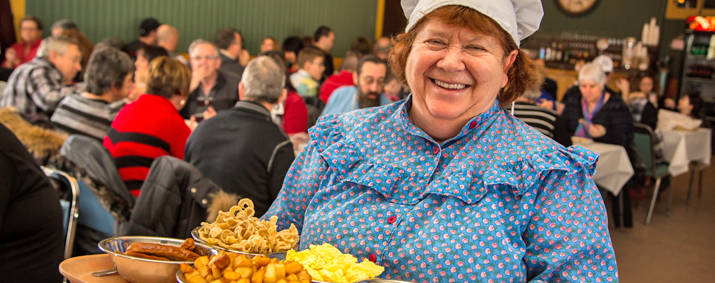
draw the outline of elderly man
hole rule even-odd
[[[127,47],[129,51],[130,56],[136,59],[136,53],[142,46],[147,45],[155,45],[157,40],[157,30],[161,24],[157,19],[153,18],[145,18],[140,25],[139,33],[140,37],[136,40],[128,44]]]
[[[284,100],[287,92],[283,87],[285,80],[283,69],[269,56],[259,56],[248,64],[239,85],[240,101],[233,107],[200,124],[188,139],[185,149],[184,159],[200,170],[203,174],[228,192],[249,198],[255,203],[255,213],[257,217],[262,216],[274,201],[280,190],[287,171],[294,159],[293,147],[289,139],[271,119],[270,110]]]
[[[169,56],[176,59],[187,66],[188,62],[183,56],[179,55],[174,52],[176,49],[178,44],[179,38],[178,30],[174,27],[170,25],[166,24],[162,24],[157,30],[156,35],[157,33],[157,46],[163,47],[168,52]]]
[[[20,20],[20,33],[22,40],[22,42],[14,44],[6,50],[5,60],[2,64],[3,68],[13,69],[32,60],[36,55],[42,40],[43,29],[41,20],[37,17],[33,15],[27,15]]]
[[[80,64],[82,56],[77,41],[63,36],[46,38],[44,43],[41,47],[35,59],[17,68],[10,77],[0,99],[0,107],[11,106],[18,108],[23,114],[30,115],[32,120],[45,121],[53,114],[59,102],[71,93],[77,90],[78,86],[62,85],[64,78],[73,78],[82,68]]]
[[[382,60],[386,62],[388,61],[388,57],[389,53],[393,46],[389,37],[385,36],[381,37],[375,42],[374,47],[374,51],[373,49],[374,54]]]
[[[321,115],[332,114],[340,114],[359,109],[391,104],[393,102],[383,94],[383,88],[387,73],[387,64],[375,55],[370,54],[362,57],[358,63],[357,70],[353,75],[353,79],[355,86],[343,86],[334,91]]]
[[[321,26],[314,32],[314,46],[325,52],[324,63],[325,68],[321,82],[328,78],[328,77],[334,73],[333,59],[330,52],[334,45],[335,37],[335,33],[329,27],[325,26]]]
[[[216,45],[220,48],[221,70],[234,73],[241,78],[244,68],[239,59],[239,58],[243,52],[242,43],[242,38],[240,34],[237,30],[230,28],[218,31],[216,38]]]
[[[63,99],[59,106],[51,118],[52,123],[59,131],[70,134],[81,134],[95,138],[101,142],[107,134],[112,121],[123,105],[122,100],[128,96],[129,92],[133,87],[132,79],[134,67],[129,55],[112,47],[104,47],[94,51],[88,63],[84,78],[86,85],[85,89],[78,95],[71,95]],[[120,103],[112,104],[119,101]]]
[[[230,72],[220,70],[221,65],[218,48],[211,42],[201,39],[197,39],[189,45],[190,62],[192,70],[192,79],[190,85],[190,95],[181,113],[185,119],[189,119],[193,116],[197,122],[211,117],[215,115],[217,111],[228,109],[234,106],[239,99],[238,86],[241,78]]]

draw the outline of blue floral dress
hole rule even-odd
[[[409,121],[407,112],[411,105],[411,96],[404,101],[381,107],[322,117],[310,131],[311,141],[294,162],[286,177],[281,193],[263,218],[278,215],[278,227],[283,230],[293,223],[301,231],[300,250],[312,244],[330,243],[345,253],[368,259],[386,268],[381,278],[426,282],[618,282],[617,266],[607,225],[607,217],[602,199],[592,179],[597,155],[580,147],[565,148],[509,114],[496,103],[486,112],[470,120],[457,136],[439,144]]]

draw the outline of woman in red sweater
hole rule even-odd
[[[183,160],[185,143],[191,131],[178,112],[183,106],[189,93],[189,83],[191,79],[191,70],[177,60],[167,57],[159,57],[151,62],[148,69],[147,94],[140,96],[138,100],[123,107],[114,120],[108,133],[104,139],[103,144],[115,159],[120,174],[132,194],[139,197],[139,191],[154,159],[160,156],[170,155]]]

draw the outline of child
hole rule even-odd
[[[689,93],[684,95],[679,99],[677,107],[678,111],[682,114],[694,119],[700,119],[700,113],[703,103],[699,93],[695,92],[696,93]]]
[[[300,96],[302,96],[307,104],[313,104],[312,101],[317,100],[317,96],[319,88],[319,84],[318,82],[321,78],[325,68],[323,63],[325,54],[320,50],[314,47],[305,47],[298,53],[297,63],[300,69],[295,73],[290,75],[290,80]]]

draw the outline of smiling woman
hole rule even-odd
[[[324,115],[310,131],[311,141],[296,159],[288,173],[280,194],[264,217],[278,216],[280,230],[295,225],[301,233],[300,250],[314,244],[328,243],[359,258],[366,258],[384,267],[383,278],[427,282],[474,282],[505,281],[526,282],[593,281],[618,282],[615,258],[608,230],[603,202],[592,179],[597,155],[580,147],[565,148],[509,114],[503,107],[537,83],[534,65],[518,48],[519,42],[537,29],[543,14],[540,0],[461,0],[457,6],[451,0],[403,0],[402,5],[409,22],[405,33],[397,36],[389,61],[396,76],[414,92],[406,99],[391,105],[353,111],[340,115]]]

